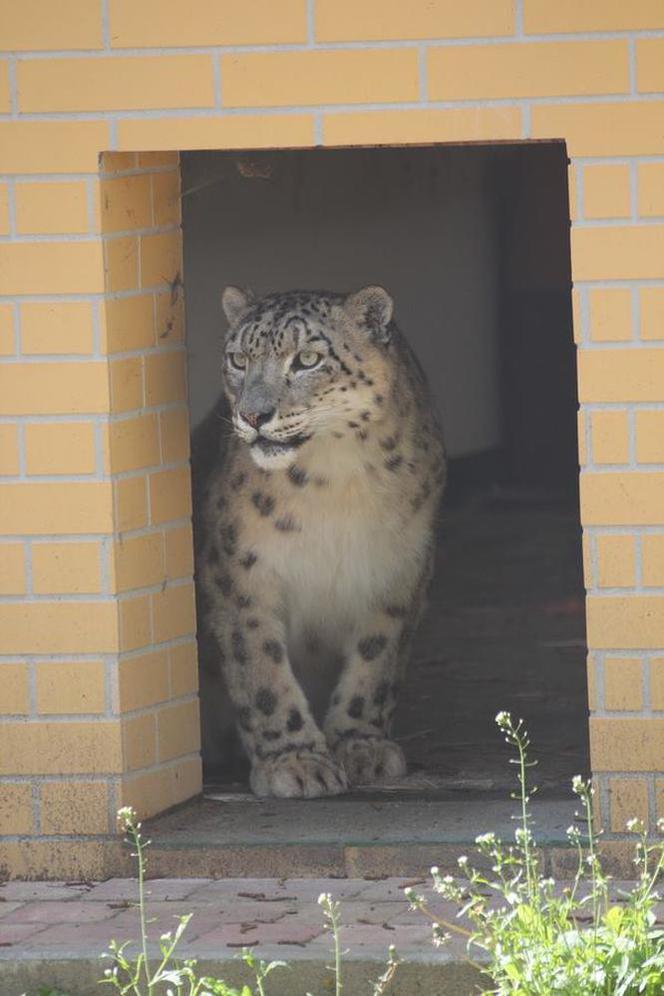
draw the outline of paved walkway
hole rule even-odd
[[[319,964],[324,972],[332,944],[317,899],[322,891],[341,901],[342,942],[351,960],[382,966],[391,943],[406,962],[434,967],[450,961],[451,954],[432,947],[430,927],[421,913],[410,910],[402,890],[409,884],[426,893],[426,880],[402,879],[240,879],[160,879],[147,882],[151,942],[177,925],[178,914],[193,913],[179,952],[182,957],[195,957],[204,965],[237,960],[242,947],[252,947],[263,957]],[[92,981],[100,976],[105,964],[96,962],[112,938],[119,942],[139,938],[136,880],[114,879],[99,884],[10,882],[0,886],[0,996],[18,996],[26,988],[32,995],[40,984],[59,985],[76,994],[93,992]],[[429,892],[434,906],[447,918],[454,918],[454,910]],[[407,988],[396,987],[389,992],[430,992],[428,985],[417,985],[413,977]],[[274,991],[299,996],[306,991],[299,981]],[[86,962],[87,970],[77,976],[74,966]],[[457,963],[463,946],[456,946]],[[365,978],[380,974],[372,970]]]

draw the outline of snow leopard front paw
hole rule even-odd
[[[344,771],[328,754],[306,749],[293,750],[265,759],[257,759],[253,764],[250,777],[251,790],[258,796],[265,797],[296,798],[310,798],[339,794],[347,790],[348,782]]]
[[[406,762],[402,749],[394,742],[385,738],[370,736],[357,736],[349,735],[339,742],[334,751],[336,758],[343,768],[351,785],[359,785],[374,784],[401,777],[406,774]]]

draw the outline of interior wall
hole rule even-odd
[[[184,260],[190,403],[193,427],[209,412],[219,392],[223,324],[219,299],[224,285],[231,283],[252,288],[258,294],[297,287],[349,291],[371,283],[383,284],[394,297],[396,318],[413,345],[429,377],[443,422],[449,456],[459,456],[493,449],[501,444],[501,426],[498,345],[497,249],[491,187],[487,179],[487,158],[481,149],[422,149],[314,150],[258,153],[195,152],[182,155],[183,189]]]

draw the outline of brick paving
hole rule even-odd
[[[318,957],[331,942],[317,898],[324,891],[341,900],[343,946],[366,957],[382,960],[392,943],[404,957],[435,958],[430,929],[421,913],[410,912],[402,889],[409,884],[424,889],[422,880],[388,878],[379,882],[362,879],[239,879],[220,880],[192,879],[151,880],[147,884],[148,897],[149,937],[154,945],[161,934],[176,927],[178,915],[193,913],[180,952],[188,957],[231,957],[245,946],[286,959]],[[9,882],[0,886],[0,960],[89,958],[102,954],[111,938],[119,942],[138,939],[137,882],[130,879],[113,879],[99,884],[33,883]],[[436,896],[436,906],[451,918],[455,909],[445,906]]]

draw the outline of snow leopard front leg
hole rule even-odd
[[[368,617],[360,629],[355,631],[348,641],[345,656],[346,662],[325,720],[324,729],[328,744],[343,767],[351,785],[371,784],[406,774],[406,761],[401,747],[390,738],[399,687],[410,655],[412,639],[425,606],[425,594],[431,571],[431,560],[429,556],[414,591],[406,603],[388,602]]]
[[[332,757],[323,735],[316,725],[305,696],[291,669],[284,626],[275,603],[273,579],[261,577],[256,555],[250,552],[242,557],[215,561],[214,547],[205,572],[205,585],[212,605],[210,623],[216,637],[229,693],[233,703],[239,733],[251,764],[250,785],[256,795],[292,798],[339,794],[347,788],[347,779],[338,762]]]

